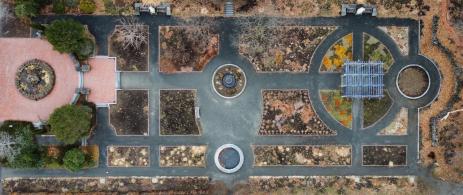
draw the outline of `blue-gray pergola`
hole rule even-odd
[[[384,97],[383,89],[384,85],[383,80],[384,73],[383,66],[384,63],[380,61],[346,61],[343,66],[342,82],[341,84],[342,92],[342,96],[348,98],[358,99],[369,98],[369,99],[374,98],[378,99]]]

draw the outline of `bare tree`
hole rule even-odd
[[[119,20],[120,26],[116,27],[115,33],[116,37],[116,41],[122,43],[124,48],[125,49],[130,47],[135,49],[137,50],[141,49],[142,46],[148,43],[149,32],[148,31],[147,26],[139,22],[136,18],[132,17],[127,17],[129,18],[122,18]]]
[[[6,159],[11,162],[12,161],[13,161],[16,156],[19,152],[19,147],[17,147],[17,143],[18,145],[21,141],[17,139],[22,139],[19,137],[20,138],[11,135],[5,132],[0,132],[0,158],[2,159]]]

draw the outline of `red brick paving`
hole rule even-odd
[[[84,74],[84,86],[90,89],[90,93],[88,97],[88,101],[100,104],[110,104],[115,103],[116,95],[115,87],[116,85],[116,75],[115,71],[116,69],[116,65],[115,58],[101,56],[89,59],[89,63],[91,67],[91,71]]]

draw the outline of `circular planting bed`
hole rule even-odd
[[[50,65],[43,61],[36,59],[26,62],[18,68],[16,75],[15,83],[17,88],[21,94],[29,99],[36,100],[42,99],[46,96],[52,91],[54,84],[55,80],[55,76],[54,71]]]
[[[216,93],[222,97],[227,98],[233,98],[239,96],[243,92],[246,85],[246,79],[245,74],[240,67],[232,64],[226,64],[221,66],[214,72],[212,81],[213,87]]]
[[[429,75],[426,70],[422,67],[418,65],[409,65],[401,69],[399,73],[396,84],[401,94],[406,97],[410,99],[416,99],[421,97],[425,95],[428,90],[430,86]]]
[[[218,148],[215,153],[214,160],[214,161],[216,165],[219,170],[225,173],[232,173],[236,172],[240,169],[243,164],[244,158],[243,154],[240,148],[237,146],[233,144],[225,144]]]

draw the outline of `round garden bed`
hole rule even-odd
[[[55,80],[55,76],[53,68],[45,62],[37,59],[32,60],[28,61],[19,67],[17,72],[15,81],[16,87],[22,95],[32,100],[38,100],[43,98],[49,94],[52,90],[54,85]]]
[[[219,96],[226,98],[233,98],[239,96],[243,92],[246,85],[246,79],[245,74],[240,67],[232,64],[226,64],[221,66],[214,71],[212,82],[214,90]]]
[[[238,171],[242,166],[244,161],[244,157],[242,152],[240,148],[237,146],[233,144],[225,144],[218,148],[215,153],[214,160],[215,164],[219,170],[225,173],[233,173]]]
[[[400,93],[404,96],[410,99],[416,99],[421,97],[425,95],[428,90],[430,86],[429,74],[424,68],[418,65],[408,65],[401,69],[397,78],[396,83]]]

